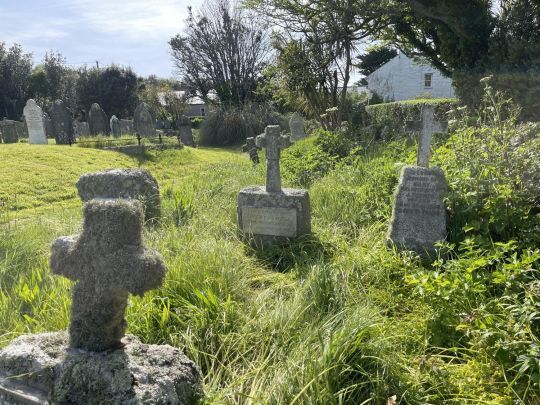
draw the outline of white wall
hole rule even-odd
[[[411,99],[423,94],[430,94],[432,98],[454,98],[455,94],[452,85],[451,79],[444,76],[435,68],[427,64],[418,64],[400,52],[398,55],[366,78],[368,82],[368,89],[372,92],[376,93],[387,101],[397,101]],[[431,88],[426,88],[424,80],[427,73],[432,73],[432,84]]]

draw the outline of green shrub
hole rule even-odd
[[[388,126],[393,131],[398,132],[402,132],[407,121],[421,121],[421,113],[423,105],[434,105],[435,111],[435,118],[440,121],[444,121],[448,119],[447,112],[457,107],[457,99],[417,99],[411,100],[371,105],[366,107],[366,112],[368,116],[368,122],[373,125],[381,129]]]
[[[297,142],[292,146],[284,151],[281,158],[281,163],[283,170],[283,177],[297,186],[304,187],[308,187],[315,180],[322,177],[332,169],[336,161],[336,158],[323,151],[321,147],[315,144],[315,138],[311,137]]]
[[[197,129],[199,129],[201,125],[204,121],[205,117],[203,116],[191,116],[190,119],[192,124],[192,128]]]
[[[357,145],[357,143],[350,131],[340,131],[332,132],[321,129],[317,129],[313,134],[315,138],[315,145],[321,148],[322,151],[333,157],[339,158],[341,159],[346,157],[351,154]]]

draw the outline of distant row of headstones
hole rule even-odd
[[[143,138],[151,138],[156,136],[156,122],[149,106],[144,102],[139,104],[135,111],[133,120],[119,119],[114,115],[109,119],[101,107],[96,103],[92,104],[88,114],[88,122],[83,122],[73,118],[71,110],[60,100],[55,101],[47,114],[38,106],[34,100],[29,99],[23,111],[24,122],[6,120],[0,121],[0,129],[4,143],[17,143],[20,138],[28,136],[28,144],[48,144],[47,138],[55,138],[57,144],[72,144],[78,138],[93,135],[111,135],[118,138],[125,134],[136,134]],[[191,126],[190,118],[182,116],[177,123],[180,139],[186,146],[195,146]]]

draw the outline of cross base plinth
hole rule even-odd
[[[180,404],[195,403],[203,397],[201,373],[197,366],[178,349],[168,345],[150,345],[141,343],[135,336],[125,336],[123,340],[124,347],[106,352],[95,352],[69,348],[68,341],[68,334],[63,332],[20,336],[0,352],[0,404],[6,405],[63,404],[99,404],[103,403],[126,404]]]
[[[263,248],[288,243],[294,238],[311,233],[311,215],[309,195],[308,190],[296,189],[284,189],[279,192],[267,192],[264,186],[251,186],[241,190],[238,196],[238,226],[241,237],[254,247]]]

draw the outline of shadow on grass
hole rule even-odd
[[[255,258],[265,267],[269,267],[276,271],[284,273],[289,271],[294,268],[298,268],[301,273],[308,272],[312,265],[319,263],[328,261],[335,254],[335,248],[332,244],[321,241],[316,235],[305,235],[292,240],[288,243],[274,246],[261,248],[248,245],[245,246],[246,254]]]

